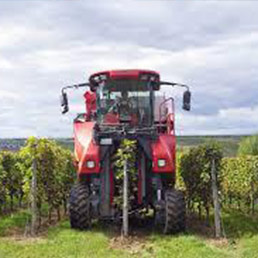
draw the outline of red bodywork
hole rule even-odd
[[[94,143],[93,136],[93,130],[94,122],[74,122],[74,130],[75,154],[76,160],[78,163],[78,174],[91,173],[99,173],[100,169],[99,162],[100,164],[99,151],[99,146]],[[170,134],[164,134],[159,136],[158,140],[152,143],[151,144],[152,153],[153,161],[153,172],[165,172],[169,173],[174,172],[175,168],[175,150],[176,142],[175,135]],[[86,161],[95,161],[96,167],[92,169],[86,168]],[[158,167],[158,160],[163,158],[166,162],[166,165],[163,167]]]
[[[94,77],[102,75],[106,75],[107,77],[115,80],[116,79],[128,78],[129,79],[138,79],[140,75],[149,74],[151,74],[156,75],[158,80],[159,80],[159,75],[157,72],[150,70],[140,70],[132,69],[130,70],[117,70],[105,71],[92,74],[89,79],[91,81]]]
[[[87,112],[86,113],[86,122],[75,121],[74,126],[74,132],[75,154],[78,166],[78,176],[101,173],[100,160],[100,147],[94,142],[93,135],[95,122],[90,120],[90,116],[92,112],[96,112],[96,93],[88,91],[84,94]],[[175,173],[176,140],[174,130],[174,110],[171,110],[169,114],[160,121],[156,121],[157,125],[162,123],[166,125],[166,131],[160,131],[160,133],[157,140],[150,143],[152,156],[152,172],[155,174]],[[96,76],[105,75],[110,78],[115,79],[127,78],[130,79],[134,78],[135,79],[144,74],[153,74],[158,81],[159,79],[159,74],[153,71],[143,70],[119,70],[117,71],[107,71],[96,73],[90,76],[89,81],[91,82]],[[110,168],[110,182],[111,186],[110,197],[110,201],[112,204],[113,194],[113,175]],[[111,124],[115,124],[119,123],[119,119],[114,116],[110,117],[106,117],[107,121],[106,122]],[[86,161],[94,161],[96,165],[91,169],[86,167]],[[138,202],[142,203],[141,194],[141,183],[138,184]],[[165,160],[165,166],[161,167],[158,166],[158,160],[160,159]],[[139,171],[139,182],[141,182],[141,174]]]
[[[152,149],[152,158],[153,156],[152,165],[152,171],[155,173],[170,173],[175,171],[175,148],[176,142],[175,135],[171,135],[163,134],[165,135],[160,135],[157,141],[152,143],[151,145]],[[165,166],[163,167],[159,167],[158,164],[158,160],[160,159],[165,160]]]
[[[76,160],[78,163],[78,175],[92,173],[99,173],[100,169],[99,147],[99,146],[94,143],[93,136],[93,129],[95,122],[75,122],[74,125],[74,136],[75,152],[75,156]],[[89,161],[94,161],[96,165],[94,168],[87,168],[86,166],[86,162]]]

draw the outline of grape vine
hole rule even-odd
[[[0,195],[0,212],[5,212],[7,209],[6,204],[9,203],[10,210],[14,210],[14,199],[18,200],[18,206],[30,206],[30,192],[32,176],[32,163],[35,162],[36,166],[37,188],[35,199],[37,204],[40,219],[41,215],[43,204],[47,204],[49,220],[51,220],[52,211],[56,211],[59,219],[60,217],[60,210],[62,206],[66,212],[67,201],[70,189],[75,180],[76,174],[73,164],[73,157],[70,151],[61,147],[53,140],[30,137],[27,141],[25,146],[17,153],[6,151],[0,152],[0,178],[1,182]]]

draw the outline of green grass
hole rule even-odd
[[[248,216],[238,211],[234,210],[229,210],[231,211],[225,211],[223,215],[223,221],[226,233],[227,238],[242,239],[240,238],[247,237],[251,237],[255,235],[257,235],[258,237],[258,216]]]
[[[8,234],[8,230],[15,228],[21,229],[25,228],[27,222],[30,217],[29,213],[27,211],[23,210],[16,213],[10,214],[0,218],[0,236],[4,236],[4,235]]]
[[[8,232],[9,230],[14,229],[22,231],[24,231],[25,226],[30,222],[31,216],[30,212],[29,211],[25,209],[21,209],[21,210],[14,212],[11,213],[4,216],[0,217],[0,236],[4,236],[9,233]],[[41,208],[41,215],[46,218],[48,214],[48,206],[47,204],[43,204]]]
[[[7,238],[0,238],[0,258],[17,257],[27,258],[46,257],[52,258],[75,257],[129,257],[123,252],[119,250],[110,250],[108,247],[108,238],[104,232],[92,231],[94,232],[80,232],[70,229],[68,222],[63,222],[58,226],[50,229],[46,238],[43,237],[35,240],[29,239],[28,240],[24,239],[20,241],[15,240]]]
[[[240,240],[239,245],[240,246],[239,251],[239,257],[250,258],[258,258],[258,249],[257,245],[258,241],[258,235],[255,235],[251,237],[245,237]]]
[[[0,224],[1,233],[0,242],[0,258],[10,258],[14,257],[25,258],[43,258],[47,257],[52,258],[71,257],[106,257],[145,257],[194,258],[228,258],[232,257],[239,258],[258,258],[258,227],[257,218],[252,218],[235,211],[231,211],[223,214],[223,218],[227,235],[229,239],[229,244],[218,247],[209,239],[203,235],[199,234],[190,230],[185,234],[174,236],[166,236],[150,231],[144,233],[139,237],[142,241],[133,243],[131,247],[116,249],[110,247],[110,239],[115,236],[114,230],[110,227],[94,226],[92,231],[81,232],[70,229],[68,221],[63,221],[58,225],[49,229],[47,233],[35,240],[30,238],[26,239],[22,238],[2,237],[9,227],[23,227],[27,214],[20,213],[9,218],[2,218]],[[116,241],[111,245],[116,247]]]
[[[210,246],[206,244],[201,240],[194,236],[190,236],[185,235],[174,237],[155,235],[150,236],[145,244],[145,248],[134,254],[129,251],[131,250],[123,250],[111,249],[109,246],[109,239],[110,235],[103,228],[103,231],[96,230],[89,232],[80,232],[70,229],[67,221],[48,231],[48,237],[33,241],[31,239],[27,240],[19,241],[4,238],[0,239],[0,258],[17,257],[25,258],[48,257],[58,258],[65,257],[139,257],[194,257],[203,257],[207,258],[212,257],[229,257],[225,251]]]
[[[152,237],[153,248],[155,257],[166,257],[189,258],[205,258],[222,257],[226,258],[227,257],[231,257],[231,252],[228,250],[224,250],[210,245],[201,239],[196,236],[192,235],[168,236],[163,236],[157,235],[159,236]]]

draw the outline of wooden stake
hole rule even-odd
[[[218,192],[217,181],[216,174],[215,161],[213,158],[212,163],[211,173],[212,181],[212,191],[214,207],[214,213],[215,231],[215,236],[216,238],[220,238],[222,236],[221,231],[221,225],[220,208]]]
[[[124,163],[123,173],[124,177],[123,184],[123,227],[122,232],[123,236],[127,237],[128,235],[129,222],[128,217],[128,177],[127,164],[127,160],[125,160]]]
[[[31,197],[31,212],[32,216],[31,221],[31,236],[35,236],[37,232],[36,233],[37,215],[37,207],[36,203],[37,189],[37,184],[36,167],[36,158],[34,158],[32,166],[32,176],[31,189],[30,193]],[[35,147],[36,149],[36,146]]]

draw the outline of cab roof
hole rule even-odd
[[[89,78],[90,82],[94,77],[105,75],[109,78],[112,79],[139,79],[141,75],[153,75],[159,79],[159,73],[158,73],[155,71],[151,70],[133,69],[127,69],[125,70],[112,70],[99,72],[92,74]]]

